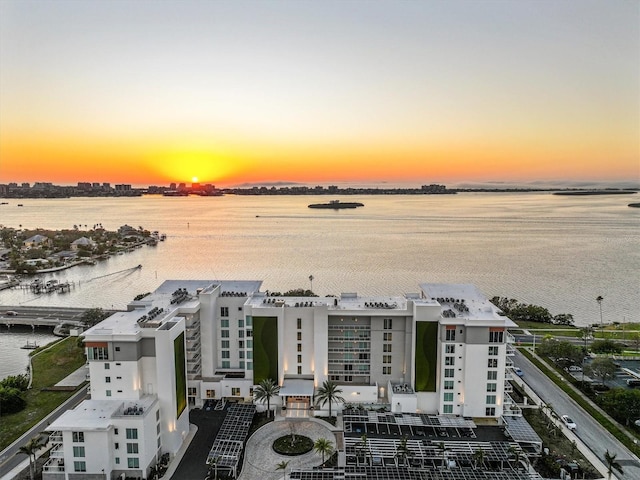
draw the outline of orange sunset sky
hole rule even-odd
[[[468,0],[407,2],[389,1],[162,1],[55,1],[1,0],[0,5],[0,183],[41,181],[62,184],[90,181],[143,185],[198,181],[222,186],[266,182],[334,183],[426,183],[562,181],[638,182],[640,174],[640,3],[626,0],[510,1]]]

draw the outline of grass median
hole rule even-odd
[[[68,337],[50,346],[39,349],[32,355],[32,370],[33,380],[31,389],[25,392],[26,407],[21,412],[0,416],[0,451],[5,448],[45,417],[72,395],[75,391],[52,391],[48,389],[85,364],[84,349],[78,346],[76,337]]]

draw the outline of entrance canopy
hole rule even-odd
[[[291,396],[296,397],[313,397],[314,391],[314,380],[296,379],[285,379],[283,385],[279,391],[279,396],[283,397],[287,397]]]

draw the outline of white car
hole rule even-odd
[[[573,431],[576,430],[577,426],[575,422],[567,415],[563,415],[562,414],[561,419],[566,426],[568,428]]]
[[[571,372],[581,372],[582,370],[582,368],[580,366],[576,365],[572,365],[568,367],[568,371]]]

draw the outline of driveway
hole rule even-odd
[[[291,469],[310,468],[321,465],[321,456],[313,451],[299,456],[286,456],[278,454],[272,449],[273,442],[280,437],[293,433],[306,436],[315,441],[320,438],[325,438],[331,441],[335,447],[337,441],[328,424],[321,420],[313,420],[279,419],[264,426],[254,433],[249,439],[246,446],[244,463],[239,480],[280,480],[284,477],[282,470],[276,471],[277,464],[284,460],[290,462],[287,470],[287,474]]]

